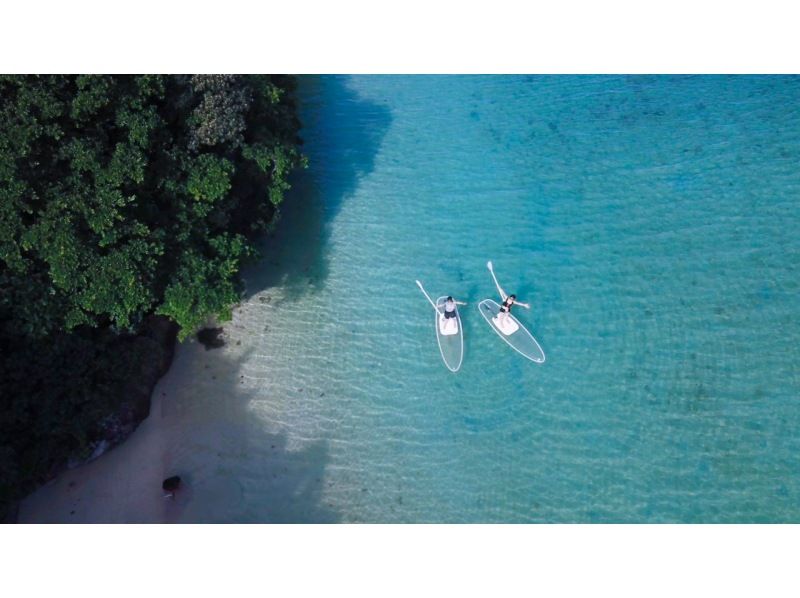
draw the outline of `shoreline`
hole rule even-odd
[[[20,501],[17,510],[16,523],[152,523],[171,521],[171,506],[177,507],[182,503],[180,493],[172,505],[165,505],[161,485],[166,470],[164,436],[161,422],[164,410],[163,401],[168,389],[173,388],[172,375],[181,348],[175,342],[171,366],[155,384],[149,400],[149,414],[126,436],[98,457],[60,472],[56,476]],[[132,461],[138,464],[132,468],[128,465]]]
[[[264,391],[264,378],[252,370],[247,359],[263,347],[260,336],[253,334],[249,323],[279,300],[282,293],[270,288],[247,298],[234,310],[233,319],[224,324],[224,346],[209,350],[193,336],[176,344],[174,360],[168,372],[158,382],[153,393],[150,414],[127,440],[90,463],[66,471],[19,503],[18,523],[284,523],[304,521],[323,523],[342,521],[330,497],[324,496],[333,483],[327,477],[328,445],[323,439],[311,440],[279,415],[292,404],[281,391]],[[178,474],[183,482],[174,500],[164,498],[162,480]],[[249,466],[258,463],[256,475]]]
[[[257,448],[243,446],[263,424],[241,417],[240,411],[247,408],[252,397],[242,378],[240,358],[251,349],[242,345],[243,334],[238,321],[245,301],[234,312],[234,320],[226,323],[220,336],[225,345],[210,350],[193,336],[175,344],[174,358],[168,372],[159,379],[152,393],[150,413],[125,441],[91,461],[63,472],[19,502],[17,523],[118,523],[237,522],[249,516],[243,511],[246,482],[231,463],[231,457],[246,451],[264,450],[264,458],[272,460],[276,475],[270,475],[270,490],[289,496],[293,491],[283,489],[301,474],[295,471],[308,463],[292,464],[293,451],[286,451],[286,438],[277,435],[264,438]],[[165,499],[161,482],[174,474],[182,477],[182,484],[174,499]]]
[[[38,198],[34,206],[11,205],[7,231],[11,249],[1,258],[10,275],[3,278],[2,337],[3,414],[0,453],[0,520],[14,520],[18,501],[64,471],[92,461],[127,439],[150,412],[153,388],[170,365],[175,337],[184,340],[213,315],[227,320],[238,302],[237,273],[255,253],[255,244],[270,227],[289,187],[288,176],[308,163],[301,150],[294,75],[178,75],[34,76],[19,74],[3,79],[3,107],[14,107],[20,116],[0,134],[10,166],[4,176],[10,186]],[[79,153],[85,142],[92,148],[91,158],[80,164],[53,151],[62,145]],[[92,197],[114,197],[98,209]],[[90,93],[97,103],[83,105],[84,93]],[[42,107],[26,101],[30,97],[42,98]],[[63,183],[58,189],[47,181]]]
[[[82,459],[75,457],[68,458],[52,469],[41,484],[10,505],[3,523],[11,524],[20,522],[20,511],[23,503],[42,489],[51,485],[57,480],[73,471],[84,468],[125,443],[148,418],[153,408],[155,390],[159,382],[169,371],[175,355],[178,326],[166,317],[151,314],[140,333],[131,338],[132,343],[153,341],[160,351],[137,372],[132,372],[123,394],[123,399],[115,412],[111,413],[97,425],[102,429],[101,437],[91,445],[92,453],[87,457]]]

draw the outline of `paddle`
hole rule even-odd
[[[427,299],[438,313],[441,315],[443,315],[442,313],[437,306],[432,300],[428,294],[425,290],[422,284],[419,280],[416,280],[415,282]]]
[[[487,267],[491,274],[497,288],[500,294],[502,300],[505,301],[507,295],[500,286],[494,273],[493,268],[492,262],[490,259],[487,263]]]
[[[506,293],[503,290],[500,286],[496,278],[491,260],[487,262],[487,267],[491,274],[499,292],[503,301],[505,301],[507,297]],[[526,309],[530,309],[530,306],[526,304],[516,300],[514,302],[515,305],[519,305],[526,308]]]

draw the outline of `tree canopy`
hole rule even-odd
[[[267,226],[287,187],[288,172],[303,162],[297,148],[297,125],[289,77],[212,75],[175,76],[7,76],[0,78],[0,266],[0,318],[16,332],[38,336],[82,326],[111,325],[120,330],[133,330],[146,314],[157,311],[177,321],[185,337],[210,315],[226,313],[236,298],[236,276],[241,260],[253,252],[248,237]]]
[[[212,75],[58,76],[0,76],[0,519],[4,503],[29,490],[69,456],[85,455],[120,405],[115,402],[132,378],[165,355],[141,325],[154,314],[166,315],[180,326],[179,337],[189,336],[211,316],[227,318],[239,297],[238,273],[243,260],[254,254],[254,236],[268,228],[286,191],[290,172],[306,162],[300,154],[293,77]]]

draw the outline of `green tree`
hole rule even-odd
[[[5,124],[0,132],[0,259],[0,290],[4,296],[2,319],[20,331],[42,335],[65,329],[109,324],[128,331],[147,314],[157,310],[176,318],[184,336],[207,317],[223,311],[217,292],[234,284],[240,259],[250,254],[247,238],[268,225],[288,186],[288,173],[303,162],[297,150],[297,122],[288,78],[262,76],[205,75],[116,77],[106,76],[3,77],[0,81],[0,113]],[[198,288],[184,304],[174,289],[199,281],[217,281],[219,288],[209,287],[206,301]],[[245,234],[245,241],[225,245],[233,254],[222,256],[217,238],[228,232]],[[21,307],[19,299],[34,295],[33,302]]]
[[[254,254],[253,238],[269,226],[287,189],[290,171],[306,163],[300,154],[293,78],[285,76],[196,75],[192,76],[11,76],[0,76],[0,349],[0,475],[30,482],[52,464],[31,448],[31,437],[52,452],[74,452],[96,434],[95,423],[113,407],[96,398],[133,374],[125,365],[137,359],[114,361],[106,351],[130,351],[119,340],[135,333],[150,314],[164,314],[176,322],[184,339],[211,316],[227,318],[238,298],[238,273],[243,260]]]

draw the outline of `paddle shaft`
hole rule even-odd
[[[500,294],[502,300],[505,301],[507,296],[499,284],[495,275],[491,262],[488,262],[487,265],[491,275]]]
[[[417,280],[416,282],[421,291],[422,292],[433,307],[440,315],[444,315],[442,313],[437,306],[432,300],[428,294],[425,290],[421,282]]]

